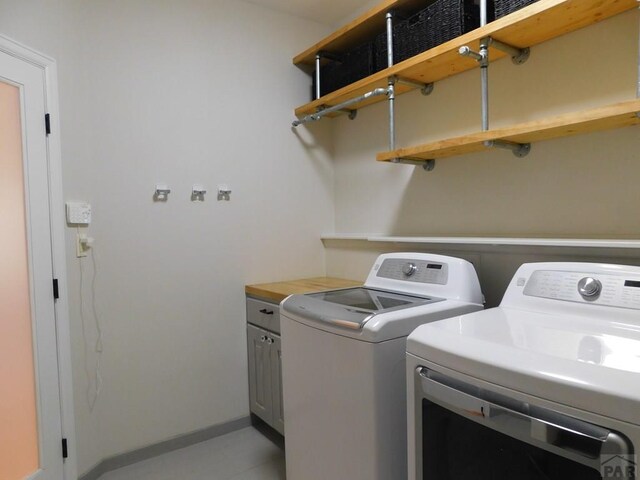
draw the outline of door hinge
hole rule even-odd
[[[63,438],[62,441],[62,455],[63,459],[69,458],[68,457],[68,443],[66,438]]]
[[[46,135],[50,135],[51,133],[51,129],[50,114],[48,113],[46,114],[45,115],[45,123]]]
[[[53,279],[53,292],[54,300],[60,299],[59,298],[59,288],[58,279]]]

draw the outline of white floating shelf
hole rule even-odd
[[[350,241],[360,241],[386,243],[429,244],[487,245],[492,246],[525,246],[599,248],[640,249],[640,240],[594,239],[567,239],[545,238],[517,238],[495,237],[422,237],[374,236],[363,234],[328,234],[321,237],[323,241],[339,240]]]

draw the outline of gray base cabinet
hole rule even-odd
[[[282,392],[282,378],[280,326],[278,305],[247,297],[247,328],[250,411],[259,417],[284,436],[284,422]]]

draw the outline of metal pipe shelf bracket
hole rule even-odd
[[[514,64],[520,65],[527,61],[530,55],[530,48],[518,48],[495,39],[487,37],[480,40],[480,51],[476,52],[467,46],[460,47],[459,54],[477,61],[481,69],[481,105],[482,131],[489,131],[489,78],[488,74],[489,66],[489,47],[493,47],[510,55]],[[485,141],[484,145],[489,148],[499,148],[511,150],[518,158],[526,156],[531,151],[531,144],[521,144],[499,140]],[[487,0],[481,0],[480,7],[481,27],[485,26],[487,22]]]
[[[357,115],[357,109],[349,109],[349,107],[376,96],[387,95],[389,104],[389,146],[391,150],[395,150],[395,85],[400,83],[420,90],[423,95],[430,95],[434,88],[433,83],[424,84],[395,76],[389,76],[387,88],[377,88],[360,96],[353,98],[331,107],[320,107],[317,112],[291,122],[294,128],[302,124],[319,120],[329,114],[338,112],[348,114],[350,119],[355,119]],[[394,12],[390,11],[385,14],[387,43],[387,66],[391,68],[394,64],[393,41],[393,24]],[[319,51],[315,57],[315,99],[321,98],[321,59],[326,58],[339,60],[338,56],[329,52]]]

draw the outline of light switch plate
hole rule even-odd
[[[66,215],[68,224],[81,225],[89,225],[91,222],[92,213],[90,204],[85,202],[66,202]]]

